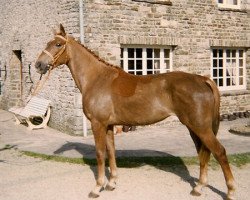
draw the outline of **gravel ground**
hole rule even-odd
[[[0,200],[83,200],[88,199],[88,194],[94,185],[95,181],[96,167],[92,167],[85,165],[80,165],[41,160],[22,155],[17,151],[12,149],[0,151]],[[225,198],[226,188],[222,171],[219,169],[209,169],[209,186],[204,188],[202,196],[198,197],[193,197],[189,194],[192,188],[193,183],[197,180],[199,170],[199,166],[194,166],[160,169],[147,165],[136,168],[119,168],[119,179],[117,183],[117,187],[113,192],[106,191],[102,191],[98,200],[164,200],[220,200]],[[249,199],[250,193],[250,164],[240,168],[232,167],[237,183],[237,190],[236,199],[241,200],[245,200]]]

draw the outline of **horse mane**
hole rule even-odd
[[[116,65],[114,65],[108,62],[101,58],[95,53],[90,49],[83,44],[79,42],[81,41],[76,40],[74,40],[78,42],[78,44],[79,44],[85,49],[92,55],[101,62],[107,66],[114,68],[118,70],[124,71],[122,68]]]

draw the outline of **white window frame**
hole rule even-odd
[[[211,51],[211,75],[212,79],[216,82],[215,78],[216,80],[217,78],[217,85],[220,91],[239,90],[245,90],[246,88],[246,50],[243,48],[223,48],[219,47],[217,48],[212,48]],[[222,56],[217,55],[215,58],[213,52],[214,50],[218,50],[216,51],[222,50]],[[220,70],[219,64],[220,60],[222,60],[222,71],[220,76],[219,68]],[[232,61],[233,60],[235,60],[235,66],[236,66],[233,70]],[[217,67],[214,67],[214,60],[217,60]],[[219,79],[222,79],[223,86],[220,86]],[[236,51],[236,53],[235,57],[232,56],[232,51]],[[238,56],[240,51],[244,52],[243,53],[242,57]],[[214,77],[214,74],[216,71],[214,72],[215,68],[216,70],[217,68],[217,76]],[[230,53],[230,57],[227,56],[227,51],[228,49]],[[234,74],[228,74],[230,73],[228,69],[232,70]],[[239,66],[240,60],[242,60],[242,66]],[[241,76],[240,72],[240,69],[243,71]],[[227,85],[229,80],[231,85]],[[227,63],[230,62],[230,64]]]
[[[173,61],[173,48],[170,46],[164,46],[148,45],[150,46],[144,45],[125,45],[120,47],[124,51],[120,53],[124,55],[121,55],[121,59],[123,63],[123,68],[126,72],[137,75],[139,73],[143,73],[138,75],[156,74],[155,73],[155,72],[160,73],[164,73],[172,71]],[[153,53],[151,54],[153,54],[152,58],[147,58],[147,49],[155,49],[159,49],[160,50],[159,54],[160,58],[155,58]],[[142,69],[132,69],[134,70],[129,69],[129,60],[133,60],[135,68],[136,68],[136,61],[141,60],[142,62]],[[152,70],[147,68],[147,61],[150,61],[148,60],[152,60],[152,65],[157,62],[160,66],[159,65],[159,69],[152,69]],[[134,49],[134,53],[135,57],[133,58],[129,58],[128,55],[128,49]],[[136,49],[142,49],[142,58],[137,58],[136,55]],[[164,57],[164,50],[169,50],[169,57]],[[165,61],[169,61],[169,68],[165,68],[167,67],[163,65]],[[152,71],[152,74],[147,72]]]
[[[217,0],[218,6],[220,8],[227,8],[236,9],[240,9],[241,7],[241,0],[235,0],[237,1],[237,5],[232,4],[231,1],[235,1],[233,0],[221,0],[224,2],[220,3],[219,4],[219,0]]]

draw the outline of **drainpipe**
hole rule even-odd
[[[84,29],[83,25],[84,27],[83,12],[83,0],[79,0],[79,13],[80,21],[79,19],[80,23],[80,40],[83,45],[84,43]]]
[[[83,0],[79,0],[79,16],[80,28],[79,26],[80,32],[80,41],[83,45],[84,43],[84,25],[83,10]],[[87,119],[84,113],[83,114],[83,136],[86,137],[87,135]]]

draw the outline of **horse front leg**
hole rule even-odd
[[[115,154],[114,134],[113,128],[115,127],[109,125],[106,137],[107,152],[108,154],[110,170],[110,176],[108,184],[107,184],[105,189],[110,191],[114,190],[116,186],[117,174],[117,168]]]
[[[97,176],[96,185],[93,190],[89,193],[89,197],[92,198],[96,198],[100,196],[100,192],[103,187],[104,187],[105,183],[105,166],[106,140],[107,127],[104,125],[96,121],[92,121],[91,123],[92,129],[94,135],[96,151],[97,167]]]

